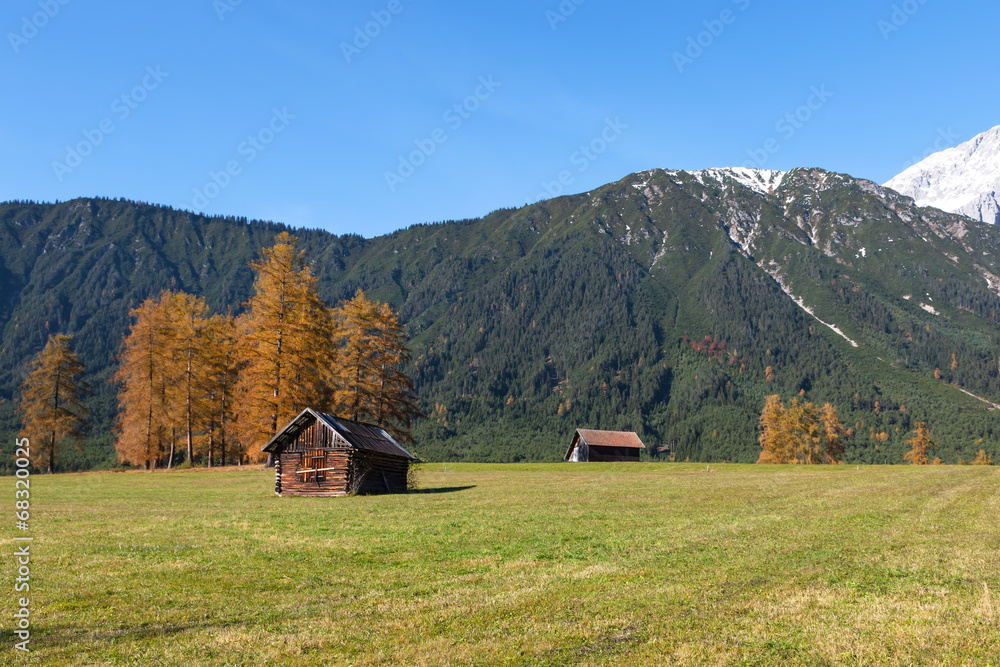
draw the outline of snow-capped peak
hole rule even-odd
[[[956,147],[939,152],[910,167],[884,185],[915,199],[919,206],[931,206],[994,224],[1000,224],[1000,205],[998,201],[1000,189],[1000,125]]]
[[[779,187],[787,174],[787,172],[741,167],[715,168],[690,172],[703,184],[706,177],[716,181],[724,181],[726,177],[732,178],[742,185],[765,195],[770,194]]]

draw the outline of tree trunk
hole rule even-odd
[[[170,470],[172,469],[172,463],[174,456],[175,451],[176,431],[176,427],[171,427],[171,440],[170,444],[169,457],[167,463],[167,469]]]
[[[187,461],[193,466],[193,438],[192,434],[193,428],[192,401],[192,362],[193,350],[189,342],[187,358],[186,393],[186,431]]]
[[[56,435],[54,431],[51,434],[48,467],[47,474],[53,474],[55,465],[55,457]]]
[[[152,421],[152,402],[150,405],[147,415],[146,438],[146,450],[145,454],[146,462],[146,469],[150,470],[150,459],[152,459],[151,445],[152,435],[151,425]]]
[[[214,421],[210,423],[210,427],[208,435],[208,451],[207,466],[212,469],[213,465],[214,443]]]

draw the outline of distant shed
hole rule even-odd
[[[273,454],[275,462],[275,492],[279,495],[318,496],[342,496],[354,493],[394,493],[407,491],[409,466],[418,459],[396,442],[382,427],[333,416],[307,408],[280,431],[264,446],[263,451]]]
[[[575,433],[565,457],[565,461],[580,462],[600,462],[639,461],[641,452],[645,447],[635,432],[625,432],[578,429]]]

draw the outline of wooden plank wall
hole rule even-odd
[[[594,446],[589,446],[589,462],[614,462],[631,461],[635,462],[640,461],[640,450],[635,448]]]
[[[317,422],[313,422],[310,426],[306,427],[286,448],[285,451],[302,452],[311,449],[328,448],[332,447],[333,435],[328,428]]]
[[[363,494],[402,493],[407,492],[407,475],[410,461],[371,452],[355,452],[355,456],[362,460],[358,462],[359,469],[367,470],[366,477],[358,492]]]
[[[350,452],[346,450],[335,450],[327,452],[327,467],[337,468],[324,473],[326,478],[318,483],[314,480],[305,481],[306,475],[298,474],[301,463],[301,452],[284,451],[281,456],[281,495],[319,496],[341,496],[347,494],[347,473],[349,465]]]
[[[364,472],[365,478],[357,492],[363,494],[406,493],[409,461],[370,452],[338,449],[327,451],[327,467],[336,469],[325,472],[326,479],[322,481],[306,481],[306,475],[297,474],[301,467],[301,453],[285,450],[276,463],[276,491],[281,495],[293,495],[319,497],[334,497],[348,494],[354,473]]]

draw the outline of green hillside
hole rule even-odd
[[[847,176],[806,169],[791,172],[770,192],[747,186],[738,172],[643,172],[588,193],[493,213],[484,219],[417,226],[371,240],[297,229],[325,299],[334,304],[360,288],[397,308],[413,336],[412,374],[427,418],[415,427],[415,451],[430,460],[520,461],[558,459],[575,427],[637,430],[656,457],[661,443],[671,445],[678,459],[748,462],[756,460],[755,427],[767,393],[834,402],[855,434],[848,444],[848,461],[900,462],[914,421],[927,420],[946,463],[971,458],[980,447],[1000,453],[1000,437],[988,405],[958,388],[1000,403],[1000,232],[993,227],[915,205],[908,198]],[[130,308],[167,286],[203,294],[213,308],[238,310],[251,285],[248,261],[284,226],[202,216],[124,201],[78,200],[55,205],[11,203],[0,206],[0,330],[0,423],[8,435],[16,426],[11,400],[29,359],[55,330],[76,334],[78,350],[92,372],[94,424],[86,455],[63,457],[72,468],[111,465],[114,391],[108,382]]]

